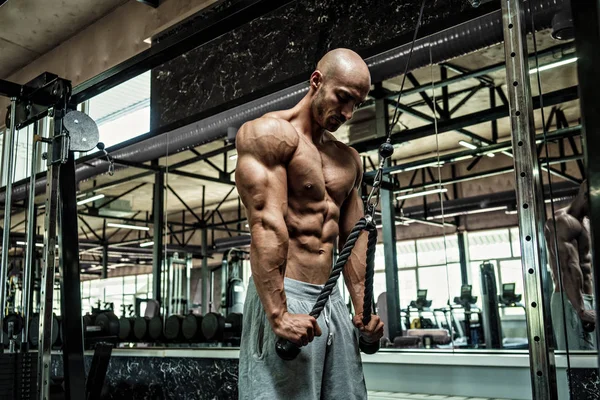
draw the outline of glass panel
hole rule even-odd
[[[100,141],[109,147],[148,132],[150,128],[150,81],[151,73],[148,71],[89,100],[88,113],[98,126],[100,134]]]
[[[509,240],[509,236],[507,228],[501,230],[496,230],[477,232],[469,232],[468,237],[469,254],[471,260],[486,260],[498,258],[511,258],[511,244]]]
[[[414,268],[417,264],[417,255],[415,247],[415,242],[411,240],[412,241],[397,242],[397,248],[398,268]],[[383,255],[383,245],[380,245],[382,253]]]

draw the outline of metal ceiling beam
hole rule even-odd
[[[398,144],[426,137],[438,133],[453,131],[470,126],[503,118],[509,116],[509,110],[507,106],[501,106],[473,113],[460,117],[437,122],[437,131],[435,124],[431,124],[420,127],[402,131],[392,135],[391,140],[392,144]],[[544,106],[546,107],[578,99],[578,87],[574,86],[568,88],[555,91],[544,95]],[[382,138],[375,138],[351,145],[360,153],[376,150],[381,144]],[[539,96],[533,98],[534,109],[540,108],[540,101]]]
[[[482,147],[474,150],[467,150],[445,155],[431,157],[424,159],[405,163],[390,167],[384,168],[383,173],[386,174],[414,170],[426,165],[431,165],[438,162],[452,163],[457,161],[457,159],[463,159],[466,157],[472,157],[491,152],[499,152],[511,149],[512,145],[510,141],[506,141],[500,143]],[[581,125],[577,125],[571,127],[558,130],[549,133],[545,136],[548,142],[565,138],[579,135],[581,131]],[[365,180],[372,180],[375,175],[375,171],[369,171],[363,175]],[[544,140],[544,134],[538,134],[535,140],[539,143]]]

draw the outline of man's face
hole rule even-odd
[[[318,88],[312,103],[312,111],[313,117],[319,126],[333,133],[344,123],[351,119],[354,111],[365,99],[368,93],[369,89],[365,84],[359,85],[348,82],[343,82],[339,79],[334,78],[324,79]]]

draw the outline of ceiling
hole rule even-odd
[[[60,44],[128,0],[51,0],[9,0],[6,4],[0,8],[0,58],[0,79],[5,79],[14,72]]]

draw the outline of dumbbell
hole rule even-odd
[[[153,341],[151,342],[159,341],[163,339],[163,326],[162,319],[158,316],[153,317],[137,317],[134,322],[134,327],[133,327],[135,339],[139,341],[144,342]]]
[[[183,335],[182,328],[182,324],[185,318],[181,315],[172,315],[167,318],[165,323],[164,330],[164,336],[167,341],[172,342],[180,342],[185,339]]]
[[[121,317],[119,320],[119,331],[118,338],[119,336],[119,341],[124,342],[130,342],[135,341],[134,331],[133,327],[134,327],[135,318],[129,317]]]
[[[31,346],[37,348],[39,343],[39,328],[40,318],[39,314],[34,314],[30,321],[28,338]],[[51,342],[54,347],[57,344],[59,335],[59,329],[60,329],[58,320],[55,314],[53,314],[52,328],[51,335]]]
[[[209,341],[214,341],[212,340],[220,341],[234,337],[238,337],[241,335],[242,327],[242,322],[243,316],[239,313],[231,313],[225,319],[221,314],[213,313],[212,312],[205,315],[202,321],[202,331],[205,338]]]
[[[201,328],[203,319],[201,315],[189,314],[184,317],[181,327],[182,335],[185,340],[195,343],[201,343],[206,341]]]
[[[118,317],[111,311],[105,311],[97,315],[92,319],[87,315],[83,317],[84,336],[91,337],[118,337],[120,328]]]

